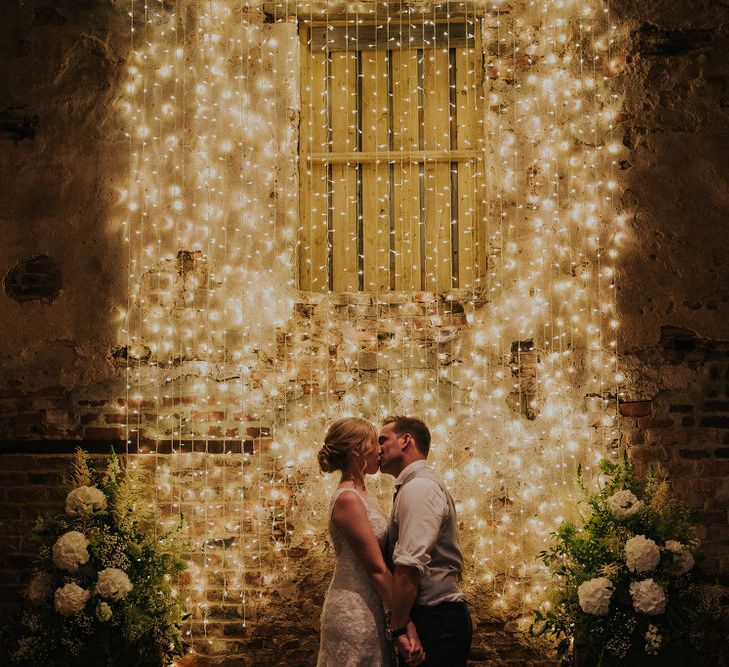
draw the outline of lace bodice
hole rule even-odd
[[[343,493],[356,493],[365,506],[372,530],[382,549],[385,547],[388,523],[380,511],[376,501],[365,494],[350,488],[338,488],[330,501],[330,513],[329,528],[335,550],[336,560],[333,577],[325,599],[321,620],[321,640],[317,666],[322,667],[387,667],[391,666],[390,649],[384,633],[385,623],[383,605],[356,555],[352,550],[344,536],[331,519],[331,511],[337,498]]]
[[[357,557],[340,531],[331,519],[331,515],[334,504],[339,496],[345,492],[354,492],[359,496],[365,506],[372,530],[382,550],[386,545],[388,522],[381,512],[376,502],[367,495],[350,488],[339,488],[334,493],[330,503],[329,531],[332,538],[336,556],[336,562],[334,574],[331,586],[333,588],[341,584],[351,588],[355,587],[363,593],[377,595],[371,585],[370,581]]]

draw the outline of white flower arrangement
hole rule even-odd
[[[610,579],[603,577],[594,578],[582,583],[578,588],[578,598],[581,609],[586,613],[597,616],[603,616],[608,613],[613,592],[613,585]]]
[[[84,608],[90,596],[90,592],[82,588],[75,583],[71,582],[56,590],[54,594],[54,606],[56,611],[61,615],[68,616],[79,614]]]
[[[609,508],[615,517],[620,520],[625,520],[631,518],[643,509],[644,505],[643,501],[639,500],[629,489],[623,489],[608,497],[606,501]]]
[[[688,546],[681,543],[675,540],[667,540],[664,546],[665,550],[673,554],[673,560],[671,568],[676,574],[681,575],[688,573],[694,568],[694,560],[692,555]]]
[[[60,569],[75,572],[80,565],[86,564],[89,560],[89,554],[87,549],[89,542],[83,533],[73,530],[65,533],[55,542],[52,548],[52,553],[53,563]]]
[[[94,486],[81,486],[69,492],[66,499],[65,511],[70,516],[76,517],[81,516],[88,516],[97,511],[102,511],[106,509],[107,505],[107,500],[105,494],[98,488]]]
[[[39,517],[32,534],[40,546],[34,560],[34,574],[26,590],[28,602],[13,631],[12,662],[23,667],[42,665],[97,665],[102,655],[104,666],[115,667],[142,664],[152,667],[165,667],[187,652],[188,644],[180,626],[187,615],[175,588],[184,584],[186,544],[181,536],[182,520],[169,530],[161,532],[157,529],[158,516],[151,510],[138,473],[122,466],[113,454],[105,478],[88,466],[88,455],[78,449],[73,464],[72,487],[58,511]]]
[[[116,601],[123,599],[133,588],[131,581],[125,572],[116,568],[106,568],[99,573],[98,581],[96,585],[96,592],[101,596]]]
[[[664,589],[652,579],[649,579],[638,582],[632,582],[629,589],[633,602],[633,607],[639,614],[652,615],[659,615],[665,612],[667,600]]]
[[[644,573],[654,570],[660,562],[660,550],[655,541],[642,535],[638,535],[627,540],[625,546],[625,558],[628,569],[633,572],[640,573]]]
[[[618,462],[604,461],[600,463],[601,479],[596,490],[590,490],[578,471],[578,484],[585,495],[589,510],[580,523],[564,521],[552,535],[551,547],[539,554],[553,576],[550,604],[534,612],[535,619],[529,631],[536,636],[551,634],[557,641],[557,653],[564,667],[576,664],[605,665],[642,665],[648,656],[666,657],[666,664],[698,664],[696,659],[707,655],[707,646],[717,647],[726,640],[717,621],[722,616],[718,593],[705,589],[694,575],[694,556],[699,545],[691,525],[689,510],[671,495],[668,482],[657,478],[655,470],[641,476],[625,452]]]

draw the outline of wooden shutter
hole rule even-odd
[[[299,238],[299,288],[314,291],[446,291],[453,288],[478,289],[485,271],[482,234],[484,212],[483,191],[482,56],[479,22],[462,18],[453,21],[300,23],[302,58],[302,103],[300,150],[301,226]]]

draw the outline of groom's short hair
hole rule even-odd
[[[427,458],[430,449],[431,435],[429,429],[423,421],[417,418],[397,415],[387,417],[383,420],[382,425],[391,425],[394,432],[398,435],[409,433],[415,442],[417,450]]]

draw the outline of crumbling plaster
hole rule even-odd
[[[37,2],[17,0],[6,5],[0,28],[0,75],[4,97],[0,109],[0,228],[1,234],[0,275],[5,276],[18,261],[45,254],[58,263],[62,276],[62,291],[56,300],[16,303],[3,292],[0,297],[0,367],[3,380],[25,391],[56,384],[68,388],[106,381],[116,374],[107,359],[116,337],[115,307],[126,302],[126,251],[121,228],[111,226],[109,212],[119,196],[116,187],[120,174],[128,171],[128,150],[123,128],[117,121],[115,98],[128,44],[128,28],[124,14],[116,2]]]
[[[707,338],[729,338],[729,269],[725,249],[728,234],[725,215],[729,206],[729,175],[726,170],[729,152],[729,58],[728,3],[717,2],[649,2],[620,0],[610,4],[616,19],[631,30],[630,51],[627,65],[621,80],[625,92],[623,116],[624,143],[630,152],[622,172],[622,204],[630,219],[630,231],[619,263],[618,286],[619,309],[622,321],[619,348],[629,365],[631,353],[657,345],[662,325],[686,327]]]

